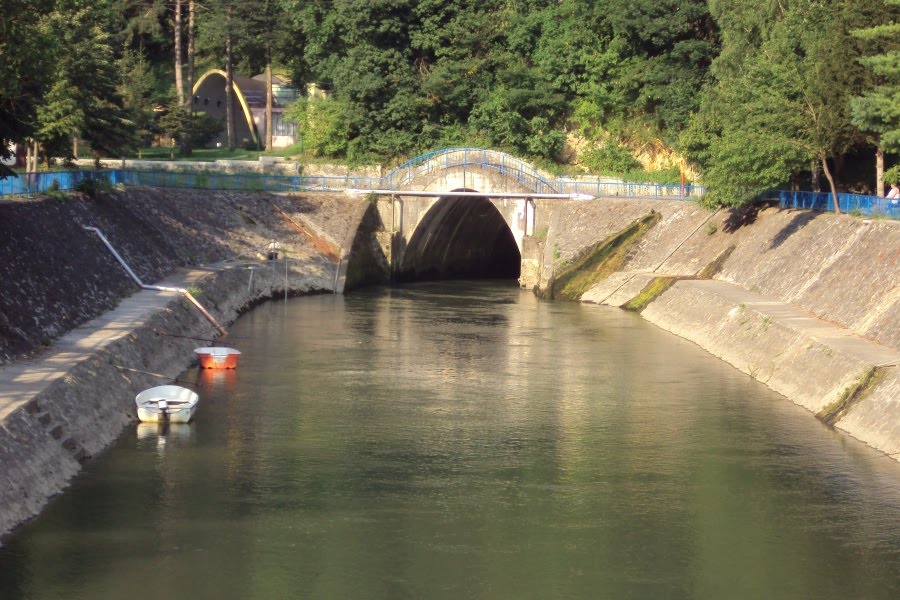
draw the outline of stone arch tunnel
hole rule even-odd
[[[395,270],[395,281],[408,281],[428,279],[473,279],[480,278],[515,279],[519,277],[521,264],[521,255],[513,233],[503,216],[494,204],[485,197],[441,197],[425,214],[397,257],[402,257]]]
[[[343,251],[335,281],[335,290],[347,291],[364,285],[442,279],[517,279],[521,287],[531,287],[538,281],[543,257],[544,240],[551,227],[548,200],[538,198],[554,192],[534,169],[500,153],[484,151],[474,152],[475,161],[467,150],[451,150],[433,160],[419,161],[409,169],[401,168],[388,177],[390,191],[381,190],[363,202],[354,227],[342,246]]]

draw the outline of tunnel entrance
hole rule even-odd
[[[489,200],[483,197],[467,198],[442,198],[430,209],[417,228],[409,242],[397,278],[400,282],[452,279],[516,279],[520,276],[521,256],[512,232],[501,214]]]

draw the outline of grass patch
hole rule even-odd
[[[224,148],[196,148],[192,150],[191,156],[180,156],[177,149],[174,154],[174,159],[170,159],[170,149],[165,147],[142,148],[140,160],[164,160],[210,162],[217,160],[257,160],[260,155],[267,154],[258,150],[247,150],[239,148],[232,149]],[[137,155],[128,158],[138,159]]]
[[[650,213],[632,223],[623,230],[607,238],[595,246],[580,258],[563,267],[550,286],[550,297],[555,298],[577,300],[592,287],[620,269],[626,261],[629,251],[635,243],[661,219],[661,214],[652,210]]]
[[[621,307],[626,310],[641,313],[648,305],[672,286],[678,278],[673,277],[655,277],[650,283],[646,285],[638,295],[630,300]]]
[[[724,264],[736,248],[736,245],[731,245],[722,252],[711,262],[705,267],[700,272],[697,276],[700,279],[711,279],[720,272]]]
[[[821,411],[815,416],[831,427],[842,418],[851,407],[861,400],[866,391],[877,384],[880,379],[880,374],[877,367],[872,367],[861,375],[858,379],[856,383],[846,388],[840,398]]]

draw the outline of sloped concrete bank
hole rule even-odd
[[[338,206],[319,199],[273,197],[263,194],[198,193],[172,190],[131,190],[99,200],[73,198],[63,203],[47,200],[1,206],[5,231],[3,285],[0,298],[7,328],[0,328],[6,360],[0,362],[0,536],[39,512],[51,496],[61,491],[89,458],[110,444],[135,417],[133,398],[141,389],[169,382],[195,361],[193,349],[216,336],[213,326],[188,302],[175,293],[139,290],[98,241],[80,229],[84,225],[100,225],[145,282],[190,289],[217,320],[226,326],[251,307],[268,299],[308,293],[332,292],[338,265],[310,239],[285,222],[285,218],[304,219],[337,240],[346,236],[354,207]],[[289,261],[258,261],[254,252],[275,237],[289,250]],[[43,351],[39,340],[53,339]]]
[[[64,337],[58,344],[60,350],[42,358],[42,362],[58,359],[64,372],[33,397],[8,408],[0,429],[0,507],[0,533],[38,513],[50,496],[59,492],[78,471],[82,462],[110,444],[135,417],[133,398],[140,390],[169,382],[195,361],[194,348],[215,337],[210,325],[196,309],[179,296],[142,290],[138,295],[166,295],[165,303],[136,320],[111,325],[121,330],[108,343],[90,344],[84,352],[74,350],[92,326],[81,328]],[[284,271],[263,265],[255,270],[252,283],[245,264],[230,265],[226,263],[213,268],[186,273],[185,278],[220,323],[230,323],[250,307],[269,298],[283,298],[286,289],[290,295],[328,291],[333,277],[328,273],[309,273],[301,266],[288,270],[286,281]],[[109,325],[109,321],[95,325],[99,328]]]
[[[604,200],[597,204],[577,203],[559,207],[551,219],[535,289],[543,295],[553,296],[588,287],[575,300],[637,309],[648,321],[690,340],[807,409],[825,422],[900,460],[900,223],[771,208],[747,213],[710,212],[694,204],[680,202]],[[621,236],[653,211],[655,224],[636,237]],[[570,284],[574,276],[583,278],[576,287]]]

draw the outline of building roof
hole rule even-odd
[[[242,93],[248,104],[251,108],[256,108],[265,107],[266,103],[266,88],[265,81],[260,81],[253,78],[240,76],[233,76],[234,86]]]

